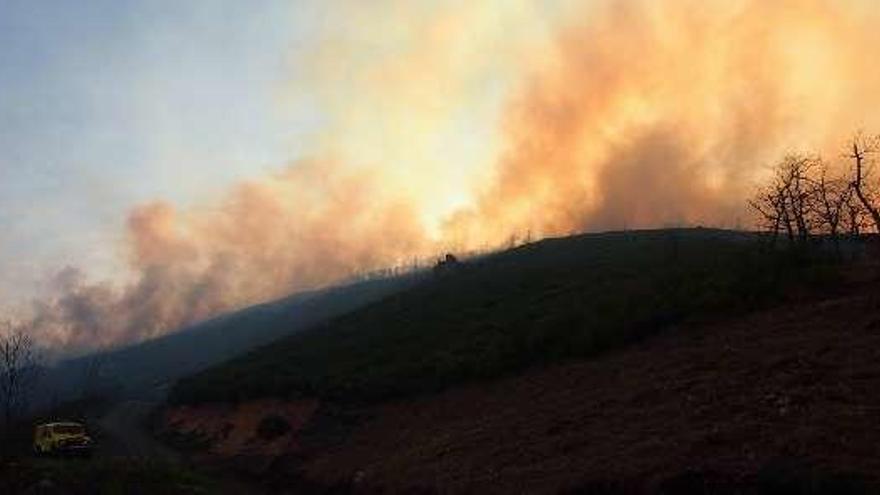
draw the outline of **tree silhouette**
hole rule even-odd
[[[783,228],[790,243],[806,241],[817,226],[813,213],[815,194],[815,184],[810,177],[820,164],[820,159],[803,155],[788,155],[775,166],[773,180],[758,192],[749,204],[762,218],[763,227],[773,233],[773,239],[777,238]]]
[[[852,150],[850,157],[854,163],[853,179],[852,183],[856,194],[865,211],[867,211],[871,218],[877,231],[880,232],[880,211],[874,204],[867,189],[866,180],[868,174],[867,167],[868,165],[867,160],[869,156],[877,152],[880,142],[880,138],[876,137],[867,137],[863,133],[859,133],[852,140]]]
[[[27,409],[30,394],[39,376],[40,366],[35,344],[30,336],[19,330],[14,330],[11,322],[3,322],[4,331],[0,338],[0,406],[3,416],[4,424],[7,428],[17,416]]]

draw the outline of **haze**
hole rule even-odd
[[[195,2],[179,3],[92,2],[87,6],[8,1],[0,4],[0,214],[6,233],[0,241],[0,306],[46,345],[71,352],[141,340],[234,308],[339,281],[358,273],[457,251],[492,248],[515,236],[544,237],[576,231],[676,225],[742,226],[750,223],[744,200],[762,180],[766,166],[790,150],[809,149],[836,158],[845,139],[858,129],[877,130],[880,68],[865,61],[879,43],[877,6],[863,0],[701,1],[564,1],[388,2]]]

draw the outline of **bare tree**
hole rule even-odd
[[[855,189],[851,185],[850,190],[850,196],[844,207],[844,212],[843,221],[844,219],[843,231],[848,235],[854,237],[860,236],[866,224],[865,213],[864,209],[861,203],[854,193]]]
[[[848,157],[852,159],[854,167],[850,175],[845,172],[838,176],[832,174],[827,163],[819,157],[800,154],[788,155],[775,166],[772,179],[748,203],[759,216],[759,227],[773,234],[775,240],[784,231],[791,244],[805,242],[818,234],[827,235],[839,248],[839,237],[844,234],[858,236],[872,225],[880,233],[880,208],[875,201],[876,191],[870,180],[869,156],[880,151],[880,137],[869,138],[859,133],[852,141],[852,151]]]
[[[789,238],[791,241],[791,232],[790,225],[784,218],[783,197],[778,184],[774,183],[759,190],[755,197],[749,201],[750,207],[757,212],[760,218],[760,228],[771,233],[773,242],[775,242],[783,225],[788,227]]]
[[[3,416],[4,424],[7,428],[15,418],[27,409],[29,398],[39,376],[40,363],[34,341],[30,336],[19,330],[15,330],[10,322],[3,322],[3,333],[0,337],[0,406]]]
[[[813,212],[815,204],[815,188],[811,176],[821,161],[817,158],[800,155],[789,155],[776,165],[771,183],[759,191],[755,198],[749,201],[750,206],[758,213],[762,220],[762,227],[771,232],[775,240],[783,228],[790,243],[806,241],[816,227]]]
[[[780,165],[780,171],[787,186],[785,190],[790,219],[794,224],[799,242],[804,242],[809,238],[815,227],[812,214],[815,190],[810,178],[819,162],[818,158],[799,155],[790,155],[783,160]]]
[[[852,184],[856,195],[865,211],[869,214],[878,232],[880,232],[880,209],[874,205],[867,185],[868,165],[867,161],[869,156],[877,152],[880,147],[880,138],[876,137],[867,137],[863,134],[859,132],[852,140],[852,151],[849,157],[853,160],[854,167]]]
[[[853,199],[854,187],[844,179],[830,177],[827,163],[819,159],[817,169],[817,177],[810,179],[812,186],[811,200],[812,204],[811,213],[814,218],[813,223],[817,228],[830,236],[833,242],[838,243],[842,225],[846,222],[848,217],[859,214],[852,207],[856,203]]]

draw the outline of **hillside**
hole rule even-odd
[[[276,301],[251,307],[179,330],[160,337],[123,348],[61,362],[48,372],[44,384],[58,398],[73,397],[88,391],[83,390],[89,367],[98,363],[97,376],[89,386],[129,396],[161,396],[166,385],[177,378],[228,360],[257,347],[380,299],[417,282],[422,275],[412,274],[372,280],[293,295]]]
[[[481,493],[710,493],[768,494],[879,493],[880,463],[876,454],[880,438],[877,416],[880,406],[880,284],[875,267],[855,275],[872,281],[837,286],[838,293],[815,293],[808,302],[791,303],[729,319],[676,325],[671,330],[620,351],[591,359],[535,369],[518,376],[459,387],[435,395],[378,404],[357,410],[343,440],[308,445],[308,438],[326,438],[327,432],[318,416],[312,420],[314,426],[300,434],[307,447],[295,458],[280,459],[275,468],[279,486],[302,477],[323,488],[359,485],[360,492]]]
[[[163,437],[191,448],[203,459],[252,474],[270,491],[296,487],[308,493],[876,493],[880,483],[876,452],[880,430],[875,424],[880,404],[872,391],[880,387],[878,324],[880,317],[880,272],[877,265],[859,254],[861,242],[846,243],[844,261],[816,250],[806,254],[768,248],[750,234],[694,229],[588,235],[542,241],[481,259],[179,382],[156,428]],[[267,436],[265,424],[287,425]]]
[[[590,355],[635,342],[673,325],[704,315],[734,314],[780,302],[790,287],[821,283],[831,272],[823,262],[800,263],[790,253],[769,249],[754,235],[701,228],[582,235],[533,243],[468,263],[391,296],[178,382],[172,390],[171,401],[177,404],[234,401],[268,397],[281,398],[312,397],[347,402],[373,401],[438,391],[455,384],[501,376],[531,367]]]

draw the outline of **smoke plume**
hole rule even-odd
[[[75,351],[150,338],[219,313],[349,277],[357,273],[405,263],[412,253],[426,252],[427,241],[410,205],[403,202],[375,202],[379,188],[369,174],[343,174],[332,162],[307,161],[295,164],[273,177],[238,185],[212,208],[196,211],[181,211],[162,201],[143,205],[130,212],[128,220],[129,263],[136,275],[130,284],[119,290],[107,284],[87,284],[83,273],[73,268],[62,270],[53,282],[53,295],[35,305],[35,317],[27,325],[47,346]]]
[[[880,101],[880,69],[864,62],[865,50],[880,41],[876,28],[880,12],[863,1],[835,2],[820,0],[744,1],[733,2],[690,0],[662,2],[638,1],[589,2],[580,20],[562,30],[553,49],[508,108],[502,125],[507,142],[494,170],[494,176],[482,190],[473,209],[461,211],[447,222],[448,234],[470,241],[528,231],[539,236],[586,230],[690,224],[735,226],[745,220],[744,201],[762,178],[767,166],[786,152],[799,149],[817,150],[837,159],[848,136],[861,127],[877,128],[878,116],[867,111]]]
[[[847,136],[859,128],[878,129],[880,116],[870,114],[880,101],[880,66],[870,63],[871,50],[880,45],[880,11],[868,0],[671,0],[587,1],[577,2],[457,2],[425,12],[399,1],[368,11],[355,5],[347,7],[363,31],[347,40],[332,39],[316,54],[311,78],[290,85],[285,100],[295,106],[304,94],[312,95],[329,117],[329,129],[317,142],[312,159],[298,161],[274,176],[240,184],[211,204],[183,210],[159,200],[129,213],[126,253],[133,276],[128,284],[88,283],[78,269],[65,270],[55,279],[53,293],[35,305],[33,319],[25,323],[46,345],[78,350],[145,339],[237,307],[340,280],[356,272],[395,265],[448,248],[467,249],[496,245],[513,235],[550,236],[573,231],[690,224],[735,226],[746,221],[744,202],[770,163],[788,151],[808,148],[836,158]],[[362,49],[364,39],[387,31],[393,33]]]

